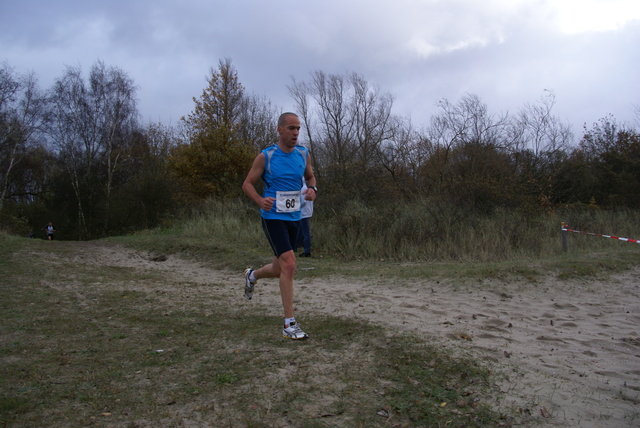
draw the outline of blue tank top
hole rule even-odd
[[[294,221],[301,220],[301,188],[308,155],[307,149],[297,145],[291,153],[284,152],[276,145],[263,150],[265,157],[265,167],[262,177],[264,184],[264,192],[263,197],[274,197],[276,201],[270,211],[261,210],[261,216],[266,219],[276,219]]]

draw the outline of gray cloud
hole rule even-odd
[[[547,88],[554,91],[557,97],[556,114],[572,123],[578,135],[584,122],[589,125],[610,112],[620,121],[633,120],[633,104],[640,104],[640,91],[636,75],[640,60],[637,47],[640,37],[640,9],[627,0],[593,0],[582,5],[578,25],[591,22],[586,14],[591,9],[603,15],[601,22],[592,21],[593,32],[572,26],[567,9],[558,9],[551,0],[501,0],[474,1],[402,0],[373,2],[364,0],[309,2],[292,1],[270,2],[255,0],[218,1],[122,0],[105,3],[65,0],[57,1],[26,1],[0,4],[0,60],[5,60],[19,71],[35,71],[45,88],[61,75],[66,65],[81,65],[86,72],[97,59],[126,71],[139,87],[140,110],[145,120],[174,122],[193,109],[192,98],[201,95],[210,68],[226,57],[231,58],[245,87],[272,100],[277,105],[289,110],[293,107],[286,88],[292,76],[305,81],[315,69],[330,73],[357,72],[395,97],[395,114],[410,116],[416,125],[426,124],[440,98],[456,101],[465,92],[477,93],[493,112],[516,111],[525,103],[535,102]],[[597,8],[607,3],[607,16]]]

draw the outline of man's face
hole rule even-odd
[[[279,126],[277,129],[280,137],[280,142],[284,144],[287,147],[292,148],[296,146],[299,133],[301,127],[300,124],[299,118],[293,115],[286,115],[283,126]]]

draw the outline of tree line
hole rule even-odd
[[[193,98],[194,108],[176,124],[140,123],[136,102],[137,86],[124,70],[96,61],[85,78],[80,67],[67,67],[48,90],[39,89],[35,74],[19,74],[5,62],[0,68],[0,220],[2,228],[16,233],[42,235],[45,223],[53,221],[62,238],[84,240],[157,227],[208,199],[243,197],[239,186],[258,151],[276,142],[275,122],[282,109],[244,88],[230,59],[222,59],[211,70],[201,96]],[[466,94],[456,101],[440,99],[437,112],[420,128],[393,112],[393,95],[370,83],[359,73],[331,74],[316,70],[305,80],[291,79],[288,89],[303,124],[302,142],[311,152],[322,195],[321,211],[348,215],[353,204],[398,209],[417,203],[435,219],[460,219],[490,215],[498,208],[514,209],[534,218],[564,206],[640,209],[640,132],[629,124],[619,124],[613,116],[606,116],[576,137],[569,124],[554,115],[555,94],[546,90],[538,101],[522,106],[515,114],[493,113],[477,95]]]

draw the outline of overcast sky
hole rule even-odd
[[[139,110],[144,121],[176,122],[194,109],[192,98],[201,96],[211,69],[222,59],[230,57],[246,90],[266,97],[283,110],[295,109],[287,89],[292,77],[299,81],[309,80],[311,71],[340,74],[358,72],[370,83],[395,96],[393,113],[410,118],[416,127],[427,125],[439,99],[457,102],[464,93],[476,93],[492,113],[516,112],[526,103],[536,103],[548,89],[556,95],[555,115],[571,123],[577,137],[581,136],[583,123],[590,125],[610,113],[619,122],[640,126],[633,106],[640,107],[640,1],[636,0],[197,0],[0,0],[0,61],[5,61],[19,73],[35,72],[43,89],[63,74],[66,66],[80,66],[86,75],[97,60],[124,70],[138,85]]]

